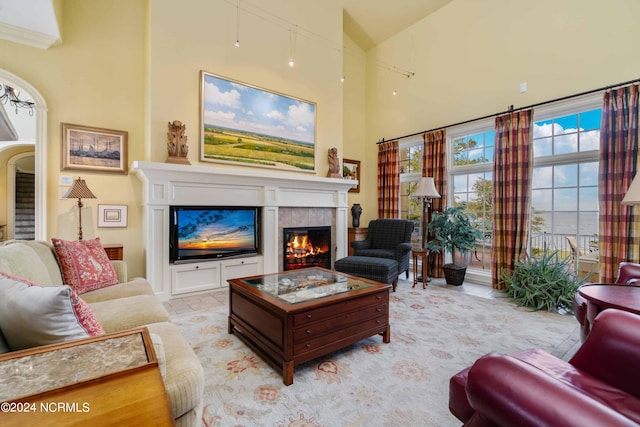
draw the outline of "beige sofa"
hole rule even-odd
[[[154,347],[165,355],[158,354],[164,378],[165,386],[168,395],[172,413],[178,426],[197,426],[201,424],[204,383],[203,369],[194,352],[174,324],[170,322],[168,313],[153,291],[149,283],[144,278],[127,279],[126,264],[122,261],[112,261],[118,277],[119,284],[81,294],[80,297],[89,304],[106,333],[120,331],[142,326],[146,326],[154,339]],[[0,271],[44,285],[63,286],[62,275],[52,247],[49,243],[38,241],[14,241],[0,242]],[[43,280],[43,271],[47,281]]]

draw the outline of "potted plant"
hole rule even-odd
[[[571,257],[562,257],[559,251],[548,251],[539,256],[528,256],[524,259],[517,262],[512,271],[502,271],[500,279],[506,286],[506,294],[512,298],[518,305],[540,310],[544,310],[560,312],[572,312],[574,296],[579,286],[587,280],[577,277]]]
[[[455,258],[456,252],[465,253],[474,248],[478,240],[484,240],[483,234],[473,222],[475,215],[465,213],[463,206],[446,208],[443,212],[434,212],[433,217],[428,226],[428,230],[433,233],[426,246],[429,251],[440,253],[443,251],[448,252],[452,255],[452,263],[444,264],[443,268],[447,284],[456,285],[461,285],[463,282],[467,266],[463,265],[455,264]]]

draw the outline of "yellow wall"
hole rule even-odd
[[[359,193],[350,192],[348,197],[350,206],[356,203],[363,203],[366,199],[366,193],[377,186],[377,171],[372,175],[368,169],[364,167],[367,160],[362,148],[367,145],[365,132],[366,80],[366,54],[348,35],[344,33],[344,73],[346,78],[343,87],[343,97],[344,125],[343,129],[344,157],[350,160],[359,160],[361,164]],[[374,206],[369,212],[363,211],[360,221],[360,227],[366,227],[369,220],[377,217],[377,210]],[[353,225],[350,220],[349,225]]]
[[[68,0],[55,3],[60,15],[63,43],[46,51],[0,40],[0,67],[31,83],[44,97],[48,106],[47,237],[76,238],[76,203],[60,199],[60,176],[78,176],[77,172],[60,170],[60,122],[66,122],[129,131],[129,163],[135,160],[165,161],[167,121],[182,120],[187,126],[191,164],[199,163],[200,69],[317,103],[317,176],[327,175],[327,148],[338,147],[340,156],[362,161],[361,192],[349,194],[349,204],[362,203],[361,225],[376,217],[377,141],[502,111],[509,105],[522,106],[638,77],[640,58],[634,53],[640,30],[635,21],[640,12],[640,2],[633,0],[611,0],[606,2],[497,0],[456,0],[365,54],[342,31],[342,11],[336,3],[307,0],[264,0],[258,4],[265,10],[346,47],[344,56],[345,84],[340,84],[341,65],[340,48],[332,43],[320,44],[298,35],[295,69],[287,66],[290,48],[288,31],[251,14],[241,15],[241,48],[235,48],[235,7],[225,0],[113,0],[108,1]],[[132,275],[144,275],[141,214],[141,185],[136,176],[81,172],[98,199],[87,201],[83,216],[85,238],[100,236],[105,243],[123,243]],[[98,229],[96,225],[97,204],[127,204],[130,210],[127,229]],[[416,72],[412,79],[401,78],[378,67],[378,60]],[[518,94],[519,83],[528,82],[529,91]],[[399,95],[390,96],[392,86],[397,86]],[[226,165],[205,163],[215,168]]]
[[[603,2],[541,0],[535,1],[515,0],[454,0],[433,14],[367,52],[366,119],[366,137],[361,149],[366,155],[367,174],[376,175],[375,142],[384,137],[388,139],[504,111],[512,104],[517,108],[640,77],[640,56],[636,54],[640,31],[637,21],[640,11],[640,2],[632,0],[614,0]],[[409,80],[376,66],[377,59],[416,72]],[[367,188],[364,213],[371,214],[377,202],[375,190]],[[527,81],[529,91],[520,95],[518,85]],[[398,96],[391,96],[393,84],[398,86]]]
[[[342,87],[340,83],[340,43],[342,39],[342,10],[334,4],[309,0],[269,0],[258,3],[270,21],[279,16],[325,39],[325,43],[313,41],[301,34],[296,39],[296,67],[287,66],[290,50],[288,30],[250,14],[241,15],[241,48],[234,48],[236,9],[226,0],[189,0],[178,2],[170,0],[112,0],[106,1],[67,0],[55,3],[61,26],[62,44],[43,50],[0,40],[0,67],[29,82],[43,95],[48,107],[47,200],[47,236],[69,239],[77,238],[77,207],[73,201],[59,199],[60,192],[67,189],[59,186],[61,176],[82,176],[98,199],[84,200],[83,229],[85,239],[99,236],[104,243],[123,243],[125,256],[132,276],[144,274],[141,214],[141,183],[135,175],[66,171],[60,171],[60,122],[128,131],[128,163],[137,160],[166,161],[167,122],[179,119],[186,124],[192,165],[199,163],[199,110],[200,70],[206,71],[317,103],[316,150],[316,174],[324,177],[328,170],[327,149],[337,147],[342,157]],[[128,228],[97,229],[97,204],[125,204],[129,206]],[[212,167],[227,167],[219,164],[205,163]]]

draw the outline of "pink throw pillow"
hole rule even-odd
[[[79,295],[90,291],[114,285],[118,283],[117,276],[115,270],[111,264],[106,252],[102,246],[99,238],[89,240],[67,241],[60,239],[52,238],[52,242],[62,273],[64,283],[72,287]]]

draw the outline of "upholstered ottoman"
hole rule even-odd
[[[387,284],[392,284],[394,293],[396,291],[398,276],[398,266],[397,261],[391,259],[361,256],[347,256],[347,257],[337,260],[334,265],[335,270],[341,272]]]

